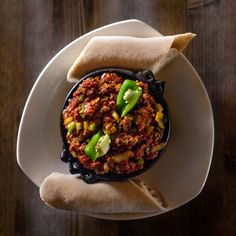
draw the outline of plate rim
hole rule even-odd
[[[35,90],[39,82],[43,76],[45,72],[58,57],[72,45],[92,34],[111,27],[124,24],[137,23],[143,25],[154,32],[161,35],[158,31],[147,24],[139,20],[135,19],[129,19],[127,20],[119,21],[97,28],[82,35],[74,40],[58,51],[46,65],[40,73],[37,78],[33,85],[25,103],[24,108],[22,112],[21,118],[18,130],[16,146],[16,156],[17,162],[21,169],[28,178],[39,188],[38,184],[33,181],[27,172],[24,168],[21,163],[20,152],[20,144],[22,133],[22,126],[23,126],[28,105]],[[82,214],[102,219],[113,220],[131,220],[148,218],[154,216],[166,213],[175,209],[189,202],[195,198],[200,194],[204,187],[206,183],[209,173],[212,161],[214,149],[215,136],[214,115],[210,99],[206,88],[204,84],[196,70],[187,58],[181,53],[179,56],[181,56],[191,69],[193,73],[200,83],[202,89],[204,93],[209,109],[209,113],[211,116],[211,137],[212,135],[211,144],[209,162],[204,180],[198,192],[189,199],[182,203],[168,210],[163,212],[147,213],[140,213],[133,217],[131,215],[129,216],[117,218],[117,214],[109,214],[109,217],[105,214],[82,213]]]

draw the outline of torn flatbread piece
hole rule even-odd
[[[178,35],[143,38],[124,36],[97,36],[92,38],[87,44],[69,70],[67,76],[67,80],[70,82],[76,82],[86,74],[95,70],[98,69],[110,67],[114,67],[135,70],[151,70],[156,75],[161,69],[178,55],[189,43],[195,36],[196,34],[188,33]]]
[[[48,176],[40,186],[40,198],[48,205],[59,209],[76,210],[87,213],[134,213],[155,212],[166,211],[167,207],[161,195],[149,187],[145,182],[137,180],[138,179],[118,182],[100,182],[92,184],[87,184],[77,176],[73,175],[67,175],[59,173],[53,173]]]

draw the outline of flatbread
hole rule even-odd
[[[92,184],[87,184],[77,176],[73,175],[67,175],[59,173],[53,173],[48,176],[40,186],[40,198],[48,205],[59,209],[76,210],[88,213],[133,213],[154,212],[167,211],[167,206],[160,194],[152,189],[144,182],[137,179],[118,182],[100,182]]]
[[[133,70],[144,70],[148,69],[152,70],[154,74],[157,74],[161,69],[178,55],[189,43],[195,36],[195,34],[189,33],[169,36],[142,38],[125,36],[98,36],[94,37],[89,41],[69,70],[67,76],[67,80],[70,82],[76,82],[86,74],[97,69],[111,67],[123,68]]]

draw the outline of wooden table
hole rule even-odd
[[[4,236],[11,235],[105,235],[143,235],[228,235],[236,235],[236,121],[236,1],[232,0],[225,1],[183,0],[144,1],[140,0],[89,0],[85,1],[47,0],[0,0],[0,7],[0,114],[0,217],[0,235]],[[208,91],[214,111],[216,134],[214,156],[208,180],[201,194],[191,202],[166,214],[143,220],[121,222],[96,219],[76,213],[65,212],[49,208],[42,203],[39,197],[38,189],[23,173],[18,166],[16,160],[16,138],[22,111],[27,97],[38,75],[48,61],[62,48],[70,42],[88,31],[107,24],[130,18],[143,20],[164,34],[173,34],[189,31],[197,33],[198,37],[190,45],[187,56],[195,67],[203,81]]]

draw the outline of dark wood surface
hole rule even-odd
[[[165,0],[161,1],[125,0],[70,1],[62,0],[0,0],[0,141],[0,235],[79,235],[83,236],[92,235],[123,235],[172,235],[225,235],[230,236],[236,235],[236,105],[236,1],[232,0],[217,1],[191,0]],[[166,214],[144,220],[126,221],[107,221],[84,216],[80,214],[60,211],[49,208],[42,203],[39,197],[38,189],[23,173],[18,166],[16,160],[16,138],[21,114],[27,97],[39,73],[54,54],[74,39],[91,30],[104,25],[129,18],[141,19],[164,34],[171,34],[189,31],[197,33],[198,37],[193,41],[188,50],[187,56],[195,67],[202,79],[208,91],[214,111],[216,134],[214,156],[207,182],[201,194],[191,202]]]

